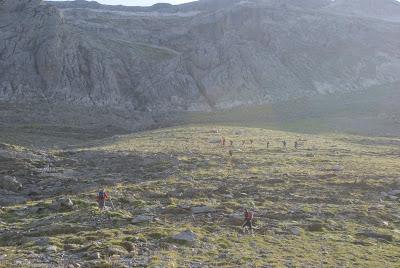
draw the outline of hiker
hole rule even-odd
[[[96,199],[98,203],[99,209],[102,210],[105,208],[105,201],[108,200],[109,200],[109,194],[103,189],[99,191]]]
[[[224,136],[221,136],[221,145],[224,146],[225,146],[225,144],[226,140]]]
[[[245,218],[244,221],[244,225],[243,223],[242,227],[245,233],[246,227],[253,235],[253,225],[252,227],[253,214],[250,210],[249,212],[248,209],[245,209],[244,218]]]
[[[285,140],[283,142],[282,140],[283,148],[285,148],[287,147],[287,144]]]
[[[267,145],[267,149],[269,149],[270,143],[268,140]]]
[[[231,158],[233,155],[233,154],[232,150],[229,150],[229,154]]]
[[[233,146],[233,142],[234,141],[230,140],[230,146]]]
[[[298,141],[295,141],[294,144],[294,148],[297,149],[298,149]]]

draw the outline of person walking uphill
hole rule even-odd
[[[108,199],[110,198],[108,193],[103,189],[99,191],[97,195],[96,199],[98,203],[99,209],[102,210],[105,208],[105,204],[106,200],[110,200]]]
[[[221,138],[220,142],[222,146],[225,146],[226,140],[224,136],[221,136]]]
[[[284,139],[284,141],[282,141],[283,148],[286,149],[287,145],[287,143]]]
[[[253,228],[252,224],[253,218],[253,213],[247,209],[245,209],[244,217],[245,219],[244,218],[244,223],[242,227],[244,230],[245,233],[247,227],[248,231],[249,229],[252,235],[253,233]]]

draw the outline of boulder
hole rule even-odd
[[[193,214],[197,214],[210,213],[215,213],[217,209],[206,206],[199,206],[197,207],[192,207],[191,210]]]
[[[244,218],[242,214],[236,213],[234,214],[232,214],[228,216],[228,221],[230,224],[237,225],[243,224]]]
[[[190,230],[186,230],[172,237],[172,239],[181,242],[190,243],[194,243],[197,239],[197,235],[193,232]]]
[[[0,197],[0,206],[5,206],[19,204],[24,203],[29,200],[25,197],[16,195],[8,195],[6,196]]]
[[[58,249],[57,247],[53,245],[54,246],[50,246],[46,248],[46,251],[50,253],[55,253],[59,250]]]
[[[313,232],[319,232],[323,231],[324,228],[322,223],[316,222],[314,223],[312,223],[307,226],[307,230]]]
[[[388,193],[384,192],[382,192],[380,193],[381,197],[387,197],[388,195]]]
[[[284,179],[276,178],[269,178],[271,179],[267,179],[267,182],[270,184],[278,184],[285,183],[285,180]]]
[[[335,165],[332,167],[332,171],[334,171],[339,172],[344,170],[344,167],[340,165]]]
[[[393,236],[388,234],[384,234],[378,233],[371,231],[368,230],[364,231],[357,233],[357,236],[362,236],[370,238],[378,239],[388,241],[393,241]]]
[[[22,190],[22,185],[15,177],[11,176],[2,176],[4,177],[0,178],[0,188],[10,191],[14,192],[18,192]]]
[[[71,210],[74,208],[74,204],[70,198],[62,197],[60,198],[58,198],[52,202],[51,208],[58,211],[67,210]]]
[[[387,193],[387,194],[391,196],[400,196],[400,190],[392,190]]]
[[[210,140],[209,138],[209,143],[216,144],[220,143],[221,141],[221,139],[219,138],[211,138]]]
[[[142,215],[138,215],[133,218],[131,222],[134,224],[144,223],[145,222],[149,222],[153,221],[153,216]]]
[[[120,246],[111,246],[107,248],[107,254],[110,256],[116,255],[123,256],[127,255],[128,253],[126,249]]]

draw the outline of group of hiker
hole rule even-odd
[[[96,200],[98,204],[98,206],[100,210],[104,210],[106,207],[106,202],[109,201],[113,208],[113,204],[111,199],[110,194],[103,189],[100,189],[96,197]],[[253,222],[254,216],[253,212],[245,208],[244,213],[244,222],[242,226],[244,232],[249,231],[252,235],[253,233]],[[227,142],[226,138],[222,135],[220,139],[220,143],[222,146],[226,146]],[[242,140],[242,145],[245,146],[247,141],[250,145],[254,144],[254,139],[249,139],[248,141],[244,140]],[[283,148],[287,149],[287,141],[283,139],[282,144]],[[299,142],[295,140],[294,144],[294,148],[298,150],[299,144]],[[234,144],[234,141],[229,139],[229,143],[232,148]],[[268,140],[266,143],[266,147],[269,148],[271,143]],[[231,156],[233,155],[233,151],[229,149],[229,155]]]
[[[220,139],[220,143],[222,146],[226,146],[226,138],[223,136],[222,135]],[[287,147],[287,142],[288,141],[284,140],[282,142],[282,146],[285,150]],[[299,148],[299,141],[296,140],[294,143],[294,148],[297,149]],[[229,140],[230,147],[233,147],[234,143],[234,141],[233,140]],[[269,149],[271,143],[269,142],[271,141],[267,141],[266,144],[267,149]],[[251,145],[253,145],[254,141],[255,140],[251,139],[247,142]],[[242,140],[242,144],[243,146],[246,145],[246,140]]]
[[[106,201],[109,201],[113,208],[113,204],[111,199],[110,194],[103,189],[102,189],[98,191],[96,198],[96,200],[98,204],[99,209],[102,211],[106,209]],[[253,213],[246,208],[244,211],[244,222],[242,226],[244,234],[247,230],[248,231],[252,234],[253,234],[253,217],[254,219]]]

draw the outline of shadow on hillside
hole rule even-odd
[[[0,155],[1,176],[6,176],[14,178],[22,185],[22,189],[11,191],[4,189],[0,189],[2,196],[0,200],[0,205],[5,206],[35,200],[42,200],[59,196],[78,195],[82,193],[95,192],[102,187],[110,189],[118,184],[129,183],[137,183],[150,180],[162,180],[174,173],[177,167],[177,159],[170,155],[164,153],[141,155],[134,152],[110,152],[89,150],[81,151],[67,151],[58,153],[54,155],[48,155],[42,152],[39,153],[31,151],[21,153],[17,153],[13,151],[6,152],[3,150]]]

